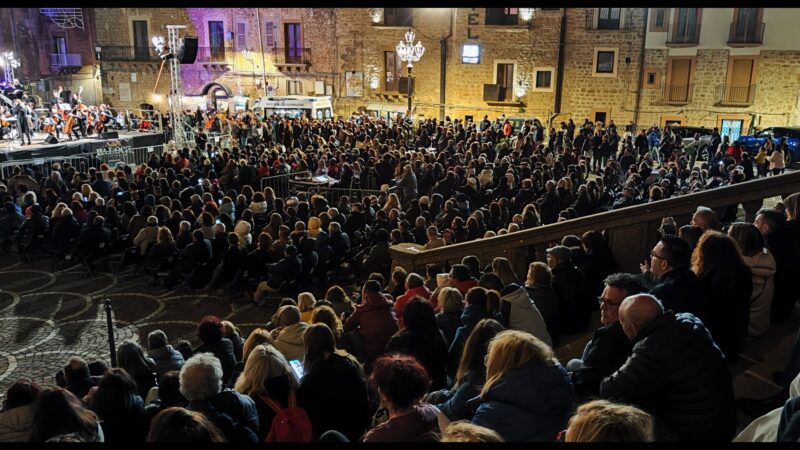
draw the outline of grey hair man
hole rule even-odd
[[[259,418],[254,401],[248,396],[239,393],[233,390],[223,387],[223,373],[220,360],[210,353],[200,353],[194,355],[187,360],[181,369],[179,374],[180,384],[179,391],[188,401],[188,409],[203,413],[216,425],[220,428],[229,442],[257,442],[258,438],[256,434],[259,428]]]

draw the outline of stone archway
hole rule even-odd
[[[200,94],[206,97],[206,103],[216,106],[216,98],[229,98],[233,97],[233,93],[228,87],[223,84],[216,82],[212,82],[205,85]]]

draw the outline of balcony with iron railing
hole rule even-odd
[[[690,103],[692,100],[694,85],[692,84],[662,84],[659,88],[655,89],[652,96],[652,103],[657,104],[681,105]]]
[[[78,68],[82,66],[82,59],[81,54],[77,53],[50,53],[50,64],[51,68],[58,70],[64,68]]]
[[[699,30],[694,31],[683,34],[671,33],[666,43],[666,46],[671,47],[687,47],[696,46],[699,42]]]
[[[720,85],[718,89],[718,105],[739,106],[746,106],[751,105],[754,101],[756,86],[755,84],[747,86],[734,86],[726,84],[724,85]]]
[[[742,30],[738,27],[736,23],[731,23],[728,41],[728,45],[732,47],[742,47],[757,46],[762,44],[765,25],[763,22],[753,27],[749,26]]]
[[[154,47],[121,46],[102,46],[100,52],[100,61],[127,62],[154,62],[161,61]]]
[[[233,63],[237,52],[234,47],[198,47],[197,52],[196,63],[207,64],[225,64],[229,65]]]
[[[628,31],[632,30],[632,11],[629,9],[624,9],[620,11],[620,17],[617,19],[606,19],[599,16],[600,12],[598,8],[588,8],[586,12],[586,30],[595,31],[613,31],[617,30]]]

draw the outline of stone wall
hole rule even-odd
[[[666,105],[659,101],[660,88],[645,89],[640,112],[640,124],[664,124],[665,119],[674,120],[685,117],[684,125],[712,127],[720,126],[722,119],[726,118],[743,120],[744,133],[748,132],[750,125],[760,128],[775,126],[796,126],[800,121],[800,51],[759,51],[756,47],[752,55],[758,55],[755,77],[756,86],[752,104],[739,106],[731,106],[720,102],[722,90],[727,78],[730,54],[729,49],[700,49],[696,51],[693,79],[693,93],[691,102],[684,105]],[[669,49],[649,49],[646,53],[645,67],[659,69],[661,73],[661,83],[666,83]]]
[[[439,117],[442,39],[453,33],[447,41],[446,64],[445,115],[462,118],[470,114],[478,121],[485,114],[495,117],[503,113],[512,116],[543,116],[552,111],[555,82],[555,73],[552,78],[550,90],[542,92],[528,89],[522,97],[523,105],[508,103],[491,105],[483,100],[483,85],[494,83],[496,61],[515,62],[515,79],[525,79],[532,82],[534,68],[556,68],[561,11],[539,11],[529,26],[520,20],[519,25],[485,25],[485,8],[458,8],[454,18],[450,9],[414,9],[413,30],[426,49],[422,59],[414,65],[415,90],[414,101],[415,115],[422,117]],[[344,77],[340,77],[340,97],[337,103],[337,112],[347,114],[370,103],[378,103],[403,107],[407,96],[385,90],[385,52],[394,51],[398,42],[403,40],[407,28],[373,25],[368,10],[364,9],[337,9],[336,41],[339,54],[339,72],[358,71],[377,76],[377,87],[372,88],[366,82],[363,97],[345,97]],[[479,64],[461,64],[462,45],[467,42],[480,43],[481,55]],[[406,76],[405,63],[402,75]]]
[[[636,94],[641,67],[640,61],[644,34],[644,8],[626,8],[625,14],[632,14],[629,29],[611,30],[597,30],[587,29],[587,16],[589,8],[567,9],[567,21],[564,80],[562,107],[562,117],[571,116],[576,123],[586,118],[594,119],[592,112],[603,109],[608,112],[608,119],[613,120],[619,126],[627,125],[632,121],[636,104]],[[595,51],[602,48],[616,49],[616,74],[612,76],[598,76],[595,72]]]

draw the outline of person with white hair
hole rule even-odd
[[[145,227],[144,227],[138,232],[133,241],[134,245],[139,247],[140,255],[145,255],[150,245],[156,242],[158,233],[159,224],[156,216],[149,216]]]
[[[257,442],[257,432],[259,428],[259,418],[254,401],[248,396],[239,393],[231,389],[223,389],[223,373],[220,360],[210,353],[197,353],[187,360],[180,371],[180,393],[188,400],[188,409],[203,413],[223,432],[229,442]]]

